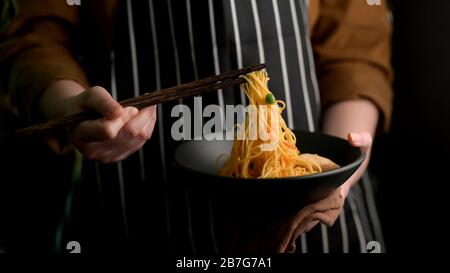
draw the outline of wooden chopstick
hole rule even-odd
[[[245,79],[238,76],[244,75],[253,71],[261,70],[265,68],[265,63],[227,72],[195,81],[157,91],[140,96],[124,100],[119,102],[123,107],[133,106],[139,109],[152,105],[163,103],[201,94],[207,92],[234,86],[245,82]],[[16,130],[16,136],[21,137],[47,134],[66,127],[72,127],[84,121],[103,117],[99,113],[92,111],[87,111],[63,117],[43,123],[37,124]]]

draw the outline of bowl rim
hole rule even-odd
[[[185,141],[179,144],[175,149],[173,153],[173,162],[176,167],[205,176],[213,178],[223,179],[233,181],[291,181],[306,180],[329,176],[345,172],[360,166],[366,158],[366,153],[360,149],[356,147],[350,146],[359,150],[359,155],[356,160],[350,163],[335,169],[326,171],[320,173],[310,174],[302,176],[295,176],[276,178],[238,178],[227,176],[222,176],[218,174],[211,174],[207,173],[194,169],[188,167],[181,163],[177,160],[175,155],[182,145],[194,141],[193,139],[189,141]],[[311,132],[302,130],[293,130],[294,132],[298,132],[310,134],[314,135],[320,135],[334,138],[338,141],[343,141],[347,144],[350,145],[346,140],[332,135],[315,132]]]

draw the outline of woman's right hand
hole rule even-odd
[[[75,147],[82,153],[85,158],[99,161],[103,163],[111,163],[121,161],[142,147],[151,136],[156,122],[156,105],[139,110],[134,107],[127,107],[123,108],[104,88],[96,86],[86,89],[74,81],[66,80],[59,80],[46,90],[40,98],[39,105],[41,112],[47,119],[51,119],[87,110],[93,110],[98,112],[105,117],[95,120],[89,120],[81,123],[71,130],[71,140]]]

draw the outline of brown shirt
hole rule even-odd
[[[390,64],[390,45],[391,25],[388,18],[387,2],[382,1],[380,6],[371,6],[362,0],[310,0],[310,34],[315,55],[316,69],[322,101],[322,106],[326,107],[338,101],[365,98],[371,100],[381,110],[381,125],[386,130],[389,126],[392,108],[392,70]],[[32,120],[33,105],[40,94],[57,79],[72,79],[85,86],[89,86],[85,73],[72,52],[72,29],[80,27],[78,7],[67,5],[65,1],[47,0],[19,0],[20,13],[11,21],[0,35],[0,94],[8,96],[20,115],[28,120]],[[96,28],[104,44],[105,52],[109,52],[112,39],[114,21],[118,0],[83,1],[83,8],[92,20],[91,28]]]

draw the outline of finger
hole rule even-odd
[[[309,221],[305,224],[304,229],[300,230],[300,232],[295,239],[297,239],[301,234],[306,233],[310,231],[312,229],[318,224],[321,222],[317,220],[312,220],[310,221]]]
[[[333,209],[340,209],[343,205],[345,200],[342,194],[341,193],[341,189],[339,188],[335,190],[331,193],[331,194],[315,203],[312,204],[307,207],[310,209],[310,215],[311,215],[318,212],[324,212]]]
[[[128,148],[128,149],[118,153],[117,152],[113,153],[108,149],[104,147],[102,147],[103,152],[97,154],[95,158],[97,160],[101,163],[103,164],[107,164],[119,162],[123,160],[138,150],[142,147],[144,143],[141,143],[141,144],[132,148]],[[118,156],[114,155],[116,154],[121,154]]]
[[[319,223],[319,221],[312,218],[307,218],[297,229],[291,239],[285,251],[285,252],[289,253],[293,253],[296,249],[296,241],[301,234],[308,232],[313,228]]]
[[[288,246],[287,247],[284,252],[281,253],[295,253],[296,249],[296,240],[292,241],[294,242],[289,242]]]
[[[156,115],[156,106],[153,106],[141,109],[137,115],[129,120],[123,127],[118,134],[116,138],[105,143],[105,152],[100,157],[102,162],[117,162],[126,158],[141,148],[151,136],[155,125]]]
[[[319,221],[324,220],[327,224],[331,224],[335,219],[339,213],[343,205],[344,200],[340,193],[340,190],[335,190],[332,194],[317,202],[309,205],[305,207],[296,214],[288,225],[288,229],[285,229],[280,241],[279,247],[279,251],[283,252],[287,249],[293,246],[290,246],[297,238],[300,234],[308,231],[313,227],[306,225],[310,222],[315,221]],[[330,215],[327,219],[323,215],[323,218],[317,218],[323,214]]]
[[[124,127],[121,131],[121,135],[124,134],[124,136],[130,138],[135,139],[139,141],[147,141],[151,137],[154,127],[156,119],[156,105],[147,107],[140,110],[138,114],[127,122]]]
[[[127,150],[127,151],[117,156],[108,158],[108,160],[111,160],[111,162],[118,162],[123,160],[127,158],[134,153],[140,149],[145,143],[145,141],[143,141],[141,142],[132,148]]]
[[[312,219],[319,221],[329,227],[331,227],[334,223],[338,217],[341,211],[340,209],[333,209],[326,212],[320,212],[311,216]]]
[[[294,216],[292,218],[282,229],[280,229],[278,233],[279,241],[277,249],[278,254],[279,253],[284,253],[289,244],[293,235],[298,227],[304,220],[306,218],[311,214],[311,210],[309,205],[301,210]]]
[[[299,225],[291,237],[290,241],[290,245],[291,244],[297,240],[297,239],[300,235],[309,231],[316,226],[319,222],[320,221],[314,218],[316,217],[308,217]]]
[[[109,119],[114,119],[120,117],[123,113],[123,108],[110,94],[107,90],[103,88],[98,86],[94,86],[86,90],[83,94],[82,107],[90,109],[96,111]]]
[[[365,132],[357,133],[353,132],[348,135],[348,140],[350,143],[352,145],[356,147],[367,148],[371,146],[372,144],[372,138],[371,134],[367,132]]]
[[[152,106],[153,107],[152,112],[152,118],[149,124],[148,130],[150,131],[150,135],[152,135],[154,130],[157,118],[157,105],[154,105],[154,107]]]
[[[89,142],[110,140],[115,138],[121,129],[133,116],[137,115],[138,111],[135,107],[126,107],[123,114],[117,118],[112,120],[103,118],[101,119],[85,121],[76,126],[72,133],[72,138],[75,143],[84,142]]]
[[[116,139],[106,141],[90,142],[84,143],[78,146],[78,150],[83,154],[84,158],[91,160],[96,160],[104,164],[119,162],[138,150],[145,142],[135,142],[124,143],[120,144]]]
[[[120,132],[116,138],[109,141],[99,142],[95,142],[100,144],[103,151],[97,158],[103,163],[109,163],[121,161],[141,148],[145,143],[145,141],[138,140],[133,138],[130,138],[127,136],[124,137]]]

